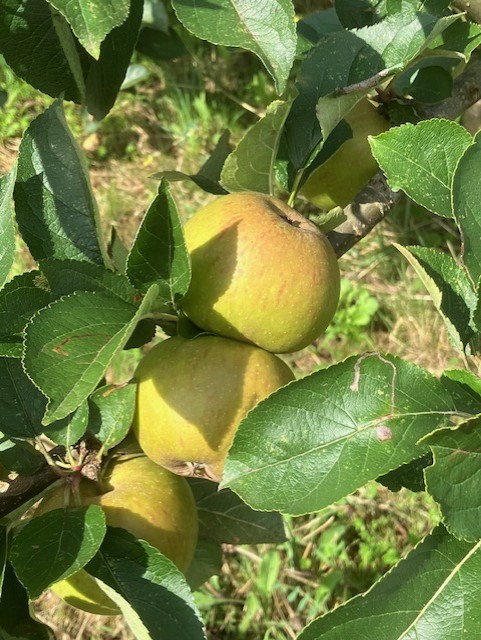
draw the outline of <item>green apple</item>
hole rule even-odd
[[[378,171],[378,166],[372,154],[368,140],[368,135],[377,135],[389,129],[389,123],[379,114],[374,106],[367,100],[361,100],[345,118],[352,130],[353,136],[342,144],[340,148],[325,162],[313,171],[303,186],[300,192],[306,199],[320,208],[329,210],[337,206],[345,207],[351,202],[357,194]]]
[[[204,477],[219,482],[223,472],[224,461],[240,421],[259,401],[294,378],[289,367],[278,357],[257,347],[221,337],[204,335],[191,340],[178,337],[170,338],[156,345],[141,361],[135,374],[138,385],[136,413],[132,427],[142,449],[153,461],[180,475]]]
[[[175,563],[182,572],[186,571],[194,555],[197,540],[198,520],[194,497],[186,480],[171,473],[143,456],[134,458],[114,461],[107,469],[107,473],[102,479],[102,491],[99,496],[94,482],[83,480],[80,486],[81,501],[83,505],[98,504],[104,509],[108,526],[123,528],[154,546]],[[115,603],[108,597],[85,571],[81,570],[72,576],[53,585],[52,590],[69,604],[91,613],[106,615],[119,615],[120,611]],[[61,486],[42,501],[36,512],[36,516],[65,506],[65,486]]]
[[[181,302],[182,309],[193,322],[203,329],[223,336],[249,342],[274,353],[285,353],[299,350],[308,345],[323,332],[332,319],[338,304],[340,276],[337,258],[327,238],[309,221],[278,199],[259,193],[242,192],[219,197],[195,214],[185,225],[185,239],[192,263],[192,280],[189,290]]]

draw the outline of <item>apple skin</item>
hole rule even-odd
[[[259,401],[294,378],[292,371],[280,358],[255,346],[217,336],[203,335],[190,340],[179,337],[170,338],[154,346],[140,363],[135,374],[138,385],[136,413],[132,427],[143,451],[155,462],[180,475],[203,477],[220,482],[226,455],[240,421]]]
[[[353,136],[342,144],[340,148],[325,162],[314,170],[303,186],[300,192],[307,200],[322,209],[330,210],[336,206],[346,207],[358,193],[378,171],[378,166],[372,154],[368,140],[368,135],[377,135],[389,129],[389,123],[380,115],[372,104],[366,100],[361,100],[345,118],[353,131]]]
[[[330,243],[317,227],[278,199],[260,193],[242,192],[219,197],[196,213],[184,226],[185,238],[192,263],[192,278],[190,287],[180,304],[186,315],[202,329],[223,336],[251,343],[274,353],[285,353],[300,350],[320,336],[332,319],[338,304],[340,277],[337,259]]]
[[[125,529],[138,538],[145,540],[174,562],[184,574],[193,558],[197,541],[198,519],[195,501],[191,490],[186,480],[171,473],[143,456],[135,458],[113,461],[102,480],[103,494],[95,495],[95,484],[86,480],[81,481],[80,492],[82,505],[96,504],[103,507],[108,525]],[[117,615],[121,613],[117,606],[83,569],[72,576],[53,585],[52,590],[69,604],[88,612],[103,615]],[[37,516],[52,510],[64,507],[65,486],[61,486],[42,501],[36,512]]]

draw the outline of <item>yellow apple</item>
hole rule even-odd
[[[242,192],[219,197],[195,214],[185,225],[185,239],[192,263],[192,280],[189,290],[181,302],[181,307],[189,318],[202,329],[227,337],[249,342],[274,353],[284,353],[300,350],[309,344],[323,332],[332,319],[338,304],[340,276],[337,259],[327,238],[309,221],[278,199],[259,193]]]
[[[289,367],[276,356],[255,346],[221,337],[204,335],[191,340],[174,337],[157,344],[141,361],[135,374],[138,385],[136,413],[133,428],[142,449],[153,461],[180,475],[205,477],[218,482],[222,475],[225,458],[241,419],[262,399],[294,378]]]
[[[343,143],[339,149],[325,162],[313,171],[303,186],[300,192],[306,199],[320,208],[329,210],[337,206],[345,207],[351,202],[357,194],[378,171],[378,166],[372,154],[368,140],[368,135],[377,135],[389,129],[389,123],[380,115],[372,104],[366,100],[361,100],[345,118],[352,130],[352,137]]]
[[[104,509],[108,526],[123,528],[154,546],[177,565],[182,572],[186,571],[193,557],[197,541],[198,521],[196,506],[191,490],[186,480],[171,473],[143,456],[130,459],[114,461],[107,469],[107,473],[102,479],[102,493],[96,496],[95,483],[83,479],[80,488],[81,501],[83,505],[98,504]],[[88,612],[105,615],[116,615],[120,613],[118,607],[97,585],[91,576],[82,570],[72,576],[52,586],[52,590],[69,604]],[[64,507],[65,486],[61,486],[42,501],[36,512],[37,516],[52,510]]]

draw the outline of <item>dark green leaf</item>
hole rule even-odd
[[[444,522],[450,532],[459,538],[474,541],[481,539],[481,495],[479,489],[481,471],[479,463],[479,453],[481,446],[481,418],[475,417],[465,422],[457,428],[443,429],[425,438],[423,442],[428,443],[433,452],[434,464],[425,471],[427,490],[434,499],[440,504]]]
[[[389,355],[366,354],[360,357],[355,356],[289,384],[258,404],[240,424],[227,459],[223,484],[230,487],[255,509],[274,510],[296,515],[319,510],[381,475],[427,453],[427,446],[417,444],[420,439],[435,429],[446,425],[453,410],[451,401],[438,380],[422,368]]]
[[[436,119],[415,124],[405,124],[370,139],[371,149],[376,160],[385,174],[392,189],[396,191],[402,189],[414,201],[439,215],[452,218],[451,192],[454,174],[459,160],[473,141],[471,136],[461,125],[450,121]]]
[[[377,481],[384,485],[391,491],[397,492],[404,487],[414,492],[420,492],[425,490],[424,473],[425,468],[432,464],[432,456],[430,453],[403,465],[385,475],[379,477]]]
[[[226,194],[226,190],[219,184],[222,169],[226,159],[232,151],[232,147],[229,143],[230,131],[226,129],[219,139],[213,153],[207,160],[197,174],[187,174],[177,171],[164,171],[154,174],[153,177],[160,179],[164,178],[170,181],[178,181],[191,180],[198,186],[207,192],[216,195]]]
[[[68,128],[60,101],[55,103],[34,120],[27,130],[20,146],[17,180],[14,193],[16,214],[19,229],[33,256],[37,260],[52,258],[77,260],[104,264],[104,253],[97,220],[97,209],[82,155]]]
[[[196,548],[194,557],[186,574],[186,579],[191,589],[196,590],[211,577],[221,573],[223,559],[221,546],[217,543],[206,540],[199,540]]]
[[[14,538],[10,556],[16,574],[29,593],[30,598],[35,598],[53,584],[74,574],[92,559],[102,543],[106,531],[105,516],[101,506],[91,505],[87,507],[78,507],[66,509],[56,509],[34,518],[27,523]]]
[[[390,16],[380,23],[354,31],[342,31],[333,33],[323,38],[310,52],[301,69],[296,86],[299,92],[286,122],[286,131],[290,159],[295,171],[307,166],[317,152],[322,139],[326,139],[335,127],[347,114],[371,89],[367,87],[343,95],[335,93],[341,89],[366,81],[375,85],[384,82],[386,77],[402,69],[429,45],[431,41],[457,18],[452,16],[439,19],[426,13],[415,14],[411,10]]]
[[[128,250],[118,234],[115,226],[111,226],[111,235],[108,247],[108,254],[116,270],[121,273],[125,273],[128,254]]]
[[[131,281],[141,290],[145,290],[153,284],[158,284],[161,300],[175,307],[178,299],[186,293],[190,282],[190,262],[185,245],[182,227],[175,203],[170,194],[167,181],[161,181],[157,196],[149,208],[141,224],[127,261],[127,274]]]
[[[384,0],[335,0],[334,6],[340,22],[345,29],[357,29],[375,24],[387,16],[387,2]],[[397,2],[392,2],[391,5],[401,5],[401,0]],[[397,11],[391,10],[391,15]]]
[[[156,640],[201,640],[205,639],[201,621],[185,579],[172,562],[151,546],[145,542],[136,540],[132,535],[121,529],[108,528],[107,534],[99,551],[86,568],[88,572],[107,586],[107,593],[121,609],[126,621],[138,638]]]
[[[451,395],[456,411],[470,414],[474,416],[481,413],[481,379],[474,374],[465,370],[451,370],[445,371],[441,377],[441,382]]]
[[[458,540],[447,534],[443,527],[439,527],[383,578],[367,593],[352,599],[332,612],[312,622],[299,636],[299,640],[345,640],[377,637],[377,630],[381,631],[382,640],[457,640],[481,637],[481,617],[479,613],[479,595],[476,586],[481,569],[481,543],[473,544]]]
[[[409,89],[407,89],[406,94],[413,98],[417,102],[428,104],[434,104],[451,97],[453,88],[453,79],[452,74],[441,66],[435,66],[434,65],[424,67],[416,71],[411,78]]]
[[[246,133],[226,160],[221,175],[221,184],[228,192],[245,191],[251,191],[273,194],[274,165],[284,124],[292,103],[291,101],[275,101],[268,106],[266,115],[253,125]]]
[[[117,297],[129,303],[134,304],[137,296],[137,292],[124,275],[117,274],[101,266],[72,260],[68,261],[54,260],[41,260],[40,267],[42,272],[54,297],[58,298],[79,291],[103,292]]]
[[[81,102],[81,97],[78,85],[61,44],[58,32],[54,24],[51,7],[45,0],[2,0],[2,10],[0,14],[0,52],[14,72],[33,86],[51,96],[56,97],[63,93],[66,99]],[[88,67],[91,59],[78,43],[73,44],[73,55],[77,55],[82,67]]]
[[[0,358],[0,431],[6,436],[19,439],[30,439],[40,435],[44,429],[41,424],[41,420],[44,414],[46,405],[46,398],[34,385],[24,373],[20,360],[9,358]]]
[[[251,0],[211,0],[199,2],[192,0],[172,0],[172,4],[179,20],[191,32],[197,37],[219,45],[242,48],[253,52],[258,56],[274,79],[279,94],[284,91],[296,52],[296,35],[293,6],[291,0]]]
[[[129,431],[135,411],[136,389],[136,384],[129,384],[123,387],[117,387],[113,385],[102,387],[94,392],[90,399],[90,413],[89,430],[102,444],[105,450],[111,449],[123,440]]]
[[[254,511],[229,489],[223,489],[219,491],[216,485],[210,481],[201,479],[191,479],[190,483],[197,504],[199,519],[199,537],[219,543],[242,544],[279,543],[286,539],[283,520],[279,513]]]
[[[26,442],[21,441],[9,438],[0,432],[0,462],[7,470],[16,472],[22,475],[32,475],[45,464],[45,459],[42,454],[35,450],[33,446]]]
[[[473,145],[467,149],[457,165],[453,181],[452,208],[455,219],[460,228],[463,242],[463,260],[471,276],[472,281],[477,284],[481,276],[481,253],[479,249],[479,240],[481,232],[481,182],[479,178],[481,166],[481,136],[478,134]]]
[[[35,313],[52,302],[52,297],[49,291],[48,283],[44,281],[38,271],[34,271],[15,276],[0,292],[0,340],[4,341],[8,338],[21,338],[26,325]]]
[[[478,47],[481,42],[481,27],[473,22],[459,20],[451,25],[441,34],[434,41],[431,46],[436,46],[442,51],[452,51],[461,53],[465,58],[467,62],[470,58],[472,52]]]
[[[26,591],[18,580],[9,562],[6,567],[4,588],[0,602],[0,637],[4,640],[54,640],[53,632],[47,626],[40,623],[31,617],[29,602]]]
[[[5,526],[0,526],[0,600],[2,594],[3,586],[5,575],[6,564],[7,564],[9,540],[8,531]]]
[[[86,76],[87,102],[89,112],[98,120],[106,116],[114,104],[119,90],[125,77],[137,39],[141,23],[143,8],[143,0],[131,0],[129,16],[120,26],[115,28],[105,39],[101,44],[99,60],[92,63]]]
[[[78,292],[57,301],[39,312],[27,327],[24,365],[30,377],[50,400],[43,424],[49,424],[64,417],[76,409],[95,389],[114,355],[124,347],[139,320],[150,311],[157,296],[157,286],[149,290],[138,308],[110,295],[94,292]]]
[[[0,178],[0,289],[7,279],[14,261],[15,247],[15,234],[13,218],[13,210],[12,201],[17,169],[15,164],[13,169],[7,174]]]
[[[129,0],[48,0],[49,3],[63,15],[70,25],[74,33],[82,45],[94,58],[98,58],[100,53],[100,44],[108,33],[125,21],[129,13],[130,4]]]
[[[41,427],[46,435],[54,442],[59,445],[63,445],[69,447],[78,442],[86,432],[89,421],[89,408],[88,404],[85,400],[75,411],[65,418],[53,423],[47,427]],[[39,416],[40,420],[43,416]]]
[[[136,50],[152,59],[156,62],[167,62],[175,59],[187,54],[187,50],[181,39],[173,29],[169,29],[167,33],[148,26],[141,29],[138,40],[136,44]]]
[[[440,313],[446,325],[449,337],[454,346],[461,352],[473,335],[473,331],[470,325],[471,313],[476,304],[476,295],[464,270],[452,257],[442,251],[423,247],[403,247],[399,245],[395,245],[413,267],[428,291],[437,309]]]
[[[343,28],[334,9],[330,8],[322,11],[319,11],[309,14],[297,23],[297,33],[298,37],[297,44],[297,55],[304,55],[324,36],[337,31],[342,31]]]

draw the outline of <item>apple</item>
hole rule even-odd
[[[342,144],[336,152],[325,162],[314,170],[303,186],[300,192],[306,199],[320,208],[329,210],[337,206],[345,207],[351,202],[357,194],[378,171],[378,166],[372,154],[368,140],[368,135],[377,135],[389,129],[389,124],[368,100],[360,100],[345,118],[352,130],[353,136]]]
[[[136,412],[132,426],[142,449],[153,461],[180,475],[203,477],[220,482],[226,456],[240,421],[259,401],[294,378],[292,371],[280,358],[255,346],[221,337],[209,335],[202,335],[191,340],[178,337],[169,338],[153,347],[140,363],[134,376],[138,383]]]
[[[197,509],[193,495],[186,480],[153,463],[144,456],[124,460],[116,459],[108,467],[101,483],[102,489],[99,495],[94,482],[84,479],[80,483],[81,505],[98,504],[104,509],[108,526],[123,528],[154,546],[177,565],[182,572],[186,571],[192,561],[197,541],[198,525]],[[69,604],[91,613],[106,615],[119,615],[120,611],[115,603],[108,597],[85,571],[81,570],[72,576],[53,585],[52,590]],[[42,501],[36,512],[37,516],[52,510],[64,507],[65,489],[64,484]]]
[[[219,197],[196,213],[185,225],[185,238],[192,264],[192,278],[190,287],[180,304],[186,315],[202,329],[227,337],[249,342],[274,353],[296,352],[308,345],[322,333],[331,321],[338,304],[340,277],[337,259],[330,243],[315,225],[278,199],[260,193],[242,192]]]

